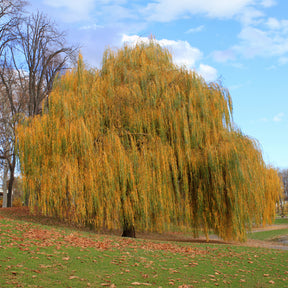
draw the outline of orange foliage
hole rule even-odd
[[[207,236],[210,228],[223,238],[245,240],[246,230],[253,224],[269,223],[275,214],[275,203],[279,197],[280,183],[276,171],[265,165],[257,142],[235,129],[231,119],[232,104],[229,92],[217,83],[207,83],[195,73],[173,65],[170,54],[152,41],[149,45],[139,44],[134,48],[126,47],[117,51],[106,50],[101,70],[89,71],[85,69],[80,56],[77,69],[67,73],[58,80],[49,99],[49,111],[43,116],[28,120],[18,130],[19,151],[25,188],[31,209],[38,207],[43,214],[54,216],[84,225],[90,225],[97,228],[122,228],[125,221],[135,226],[138,230],[155,231],[169,230],[172,225],[183,227],[193,227],[195,236],[203,228]]]

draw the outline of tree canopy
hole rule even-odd
[[[46,114],[27,120],[18,130],[19,154],[21,162],[25,189],[29,196],[30,211],[41,211],[44,215],[56,216],[83,225],[112,229],[135,227],[139,231],[166,231],[176,226],[185,229],[192,226],[195,236],[203,229],[208,239],[208,231],[212,230],[224,239],[245,240],[246,232],[252,225],[271,223],[275,213],[275,205],[281,190],[280,181],[275,170],[265,164],[257,141],[245,135],[235,127],[232,118],[232,102],[228,91],[218,83],[207,83],[194,72],[174,65],[170,53],[152,41],[148,44],[139,43],[134,47],[126,46],[118,51],[106,50],[101,70],[86,70],[80,55],[77,67],[57,80],[49,99],[49,109]]]

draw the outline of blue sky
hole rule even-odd
[[[197,71],[208,81],[220,80],[224,86],[228,88],[232,97],[234,121],[239,128],[246,134],[258,140],[262,149],[265,162],[279,168],[288,168],[288,43],[288,0],[153,0],[147,1],[131,0],[30,0],[29,11],[39,10],[45,12],[63,30],[67,31],[67,41],[79,44],[86,63],[92,66],[100,67],[103,52],[107,47],[114,48],[121,47],[125,42],[132,43],[141,40],[146,41],[148,36],[153,35],[160,44],[170,50],[174,58],[175,63]]]

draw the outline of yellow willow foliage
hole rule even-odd
[[[55,216],[80,224],[98,228],[118,229],[128,224],[144,231],[162,231],[171,229],[177,226],[183,228],[192,227],[195,237],[201,229],[207,236],[211,229],[224,239],[245,240],[247,230],[253,225],[270,223],[275,213],[275,204],[278,199],[281,187],[276,171],[265,165],[257,143],[234,128],[232,120],[232,103],[229,93],[218,83],[207,83],[195,73],[173,65],[170,54],[152,41],[148,45],[138,44],[135,48],[125,47],[117,51],[107,50],[104,55],[102,69],[93,71],[86,70],[80,55],[77,69],[69,72],[57,80],[49,101],[49,111],[45,115],[27,120],[18,130],[19,151],[26,192],[29,197],[29,205],[32,212],[36,208],[46,215]]]

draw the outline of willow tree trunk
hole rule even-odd
[[[128,221],[124,218],[123,229],[122,237],[125,237],[136,238],[135,229],[134,225]]]

